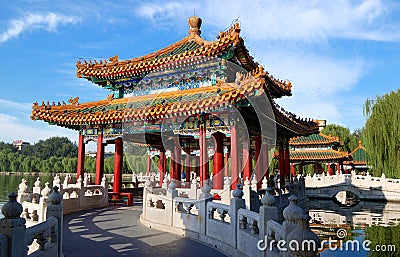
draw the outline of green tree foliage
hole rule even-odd
[[[365,127],[363,131],[364,145],[367,150],[367,162],[374,168],[375,175],[379,175],[383,172],[389,177],[400,177],[400,157],[399,153],[400,147],[400,143],[399,139],[400,133],[400,109],[398,106],[400,103],[400,90],[389,93],[375,99],[366,101],[364,107],[364,114],[367,119]]]
[[[58,173],[63,172],[76,172],[77,146],[65,137],[54,137],[46,140],[41,140],[37,143],[33,145],[27,145],[22,148],[22,151],[19,151],[11,144],[0,142],[0,171],[5,172],[43,172],[47,173],[54,172]]]
[[[47,159],[51,157],[77,157],[77,148],[76,144],[72,143],[67,137],[51,137],[51,138],[44,140],[39,141],[33,145],[28,145],[23,147],[21,153],[25,155],[33,155],[38,157],[42,159]]]
[[[340,138],[338,139],[343,143],[343,147],[341,147],[341,150],[350,152],[354,150],[358,145],[358,141],[363,139],[360,137],[362,137],[361,130],[356,130],[355,132],[351,133],[349,129],[339,125],[333,124],[328,124],[321,132],[326,135],[336,136]]]
[[[370,240],[373,243],[368,247],[371,249],[375,249],[378,244],[380,246],[379,250],[385,249],[386,251],[371,251],[369,257],[393,257],[398,256],[398,252],[400,248],[400,226],[385,227],[377,226],[373,226],[366,229],[366,239]]]

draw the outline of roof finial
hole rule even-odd
[[[200,29],[202,21],[201,18],[200,18],[196,16],[193,16],[188,19],[188,23],[190,27],[189,31],[189,35],[192,36],[199,35],[201,34],[201,30]]]

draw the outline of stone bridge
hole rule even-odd
[[[305,177],[306,195],[307,197],[316,198],[333,199],[340,191],[346,191],[351,192],[358,196],[360,200],[396,201],[400,201],[400,179],[396,179],[386,178],[385,173],[380,177],[373,177],[368,172],[365,176],[361,175],[356,175],[354,171],[350,174],[338,174],[331,176],[322,174],[318,175],[308,175]]]

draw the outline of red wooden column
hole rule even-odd
[[[175,154],[173,150],[171,150],[170,165],[170,179],[172,179],[176,180],[176,165],[174,159],[175,161]]]
[[[200,182],[201,188],[203,185],[203,181],[208,179],[208,151],[206,143],[206,137],[205,124],[201,121],[200,127],[199,130],[199,136],[200,156]],[[202,119],[201,116],[200,119]]]
[[[255,151],[256,169],[256,177],[258,182],[257,183],[257,188],[260,189],[261,187],[263,176],[263,155],[261,151],[261,145],[262,143],[261,136],[257,136],[255,139]]]
[[[238,182],[239,177],[238,158],[238,144],[236,127],[234,125],[230,127],[231,139],[231,147],[230,151],[231,157],[231,179],[232,189],[236,189],[236,185]]]
[[[329,163],[328,164],[328,173],[331,177],[333,175],[333,171],[331,165],[333,164]]]
[[[186,182],[190,182],[191,168],[192,164],[191,166],[190,151],[187,152],[190,152],[186,155],[185,162],[185,168]]]
[[[78,150],[77,169],[77,180],[80,176],[83,180],[84,178],[84,170],[85,152],[84,135],[81,133],[79,133],[78,146]]]
[[[115,144],[114,163],[114,176],[113,189],[113,193],[120,193],[122,190],[122,177],[123,157],[123,147],[122,138],[118,138],[116,139],[115,140]]]
[[[214,156],[213,167],[213,188],[216,189],[222,189],[223,187],[223,169],[224,165],[223,161],[223,135],[220,133],[215,133],[214,136],[216,144]]]
[[[160,157],[158,161],[158,169],[160,174],[159,177],[160,179],[159,184],[161,187],[164,179],[165,169],[165,161],[166,163],[165,155],[165,151],[161,151],[160,149]]]
[[[243,161],[243,177],[244,181],[248,179],[251,180],[252,166],[252,162],[250,154],[250,144],[249,139],[245,139],[244,141],[243,139],[243,147],[242,151]]]
[[[151,168],[151,156],[149,152],[147,159],[147,164],[146,175],[148,176],[150,174]]]
[[[262,165],[263,170],[263,174],[262,176],[267,178],[268,180],[269,178],[269,152],[268,143],[266,142],[262,142],[262,155],[263,167]]]
[[[296,175],[296,168],[294,164],[289,165],[291,166],[291,173],[292,177],[295,177]]]
[[[227,151],[224,151],[224,177],[229,177],[229,153],[227,149],[224,149]]]
[[[179,146],[179,142],[178,140],[178,145],[175,146],[175,157],[174,166],[175,164],[174,170],[175,174],[175,178],[177,182],[177,185],[180,186],[181,178],[182,169],[181,160],[181,148]]]
[[[102,178],[104,175],[104,150],[103,139],[103,135],[102,133],[98,135],[97,145],[96,162],[96,174],[95,183],[96,185],[100,185],[102,180]]]
[[[341,169],[339,161],[337,164],[337,173],[340,174],[341,174]]]

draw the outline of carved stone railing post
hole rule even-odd
[[[243,195],[243,200],[245,201],[245,205],[247,210],[250,210],[251,204],[251,194],[250,189],[251,191],[250,182],[248,178],[246,178],[244,182],[244,185],[242,189]]]
[[[234,244],[233,247],[237,249],[237,235],[236,233],[238,229],[238,225],[239,221],[238,216],[238,210],[242,208],[246,208],[245,201],[246,200],[242,199],[243,195],[242,186],[241,184],[237,184],[235,189],[232,194],[233,198],[231,200],[230,205],[232,213],[231,218],[232,229],[231,233],[233,233],[233,240]]]
[[[207,214],[207,203],[213,200],[212,199],[211,189],[209,185],[207,180],[206,180],[204,181],[203,182],[203,186],[201,190],[202,192],[200,195],[200,200],[198,206],[199,206],[198,210],[198,214],[200,223],[200,229],[199,233],[202,235],[206,234]]]
[[[82,189],[84,187],[83,180],[81,176],[79,176],[79,178],[77,180],[76,186],[80,189]]]
[[[22,178],[21,182],[18,187],[18,191],[17,200],[19,203],[23,203],[23,202],[28,200],[29,196],[28,189],[27,180],[23,179]]]
[[[231,197],[231,182],[229,178],[227,176],[224,181],[224,187],[222,192],[220,193],[221,197],[221,202],[225,204],[229,205]]]
[[[286,236],[286,242],[297,242],[297,245],[300,246],[299,249],[291,249],[289,248],[294,257],[312,256],[316,256],[317,252],[321,245],[321,242],[318,236],[310,229],[309,224],[310,216],[304,213],[300,214],[297,220],[298,224],[297,228],[295,229]],[[304,243],[306,240],[307,244]]]
[[[56,257],[60,257],[63,256],[62,253],[63,230],[63,212],[62,201],[62,197],[58,190],[59,190],[59,188],[55,186],[53,189],[52,193],[50,194],[48,198],[47,215],[47,219],[52,216],[53,216],[58,219],[57,230],[57,234],[58,256]],[[53,234],[53,238],[54,240],[54,236]]]
[[[196,177],[194,177],[191,182],[189,195],[188,195],[190,199],[196,199],[198,198],[197,193],[198,188],[199,190],[199,185],[198,185]]]
[[[304,210],[299,206],[297,205],[298,197],[294,195],[292,195],[287,199],[289,200],[289,204],[283,211],[283,216],[285,220],[282,222],[284,232],[285,240],[288,235],[298,227],[298,219],[304,214]],[[290,256],[288,252],[287,252],[283,254],[285,255],[283,256]]]
[[[34,186],[32,192],[34,194],[40,194],[41,190],[41,182],[39,177],[38,176],[34,184]]]
[[[53,179],[53,187],[56,186],[60,189],[61,187],[61,180],[59,174],[57,173]]]
[[[268,180],[264,175],[264,179],[263,177],[261,188],[263,189],[267,189],[268,187]]]
[[[176,186],[175,179],[171,179],[171,181],[169,185],[168,184],[167,197],[173,198],[172,199],[178,196],[178,190],[176,190]]]
[[[168,179],[166,175],[163,180],[162,187],[163,188],[168,189]]]
[[[260,229],[259,234],[260,240],[264,240],[267,236],[267,224],[269,220],[273,220],[278,222],[278,208],[274,206],[276,201],[275,195],[274,197],[272,193],[274,191],[273,189],[268,187],[265,194],[261,200],[262,206],[260,206],[259,213],[260,218],[259,219],[260,223],[259,227]],[[270,243],[268,242],[264,242],[268,245]]]
[[[7,251],[9,257],[25,257],[27,253],[27,248],[25,242],[26,232],[25,219],[20,217],[23,209],[21,204],[16,201],[17,195],[15,192],[9,194],[9,201],[5,204],[3,206],[1,210],[5,218],[0,219],[0,233],[6,236],[8,240],[8,247]]]

